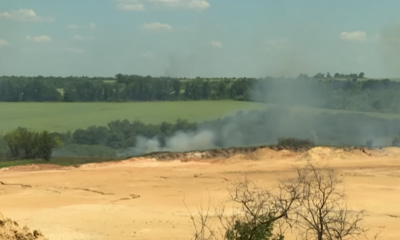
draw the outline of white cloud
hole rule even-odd
[[[69,48],[65,49],[67,52],[72,53],[83,53],[86,51],[84,49],[80,48]]]
[[[142,54],[142,57],[146,59],[150,59],[154,58],[154,54],[151,52],[146,52]]]
[[[5,41],[7,40],[1,39],[0,40],[0,46],[5,46],[9,45],[9,42]]]
[[[168,24],[157,22],[153,22],[155,23],[145,23],[143,26],[144,29],[148,31],[154,32],[159,31],[169,31],[173,30],[172,26]]]
[[[222,48],[223,46],[221,42],[217,41],[211,41],[210,44],[212,47],[217,48]]]
[[[0,18],[3,18],[15,21],[26,22],[37,22],[46,21],[50,21],[54,20],[50,18],[46,18],[40,17],[38,16],[33,9],[19,9],[21,10],[17,10],[6,12],[4,12],[0,13]]]
[[[70,29],[93,29],[97,28],[97,25],[93,23],[89,23],[88,25],[79,25],[73,24],[67,25],[67,28]]]
[[[176,9],[195,10],[200,11],[208,9],[210,7],[210,3],[206,0],[113,0],[116,4],[116,9],[123,11],[143,11],[148,8],[161,8]]]
[[[340,39],[344,41],[357,42],[365,41],[367,37],[366,32],[359,31],[356,31],[352,32],[342,32],[340,35]]]
[[[52,38],[48,36],[44,35],[40,35],[42,36],[26,36],[26,39],[30,41],[39,42],[45,43],[46,42],[52,42]]]
[[[210,6],[209,2],[208,2],[204,0],[193,0],[189,2],[188,6],[190,9],[199,10],[204,10],[210,7]]]
[[[116,5],[116,9],[122,11],[144,11],[145,9],[144,5],[139,3],[132,4],[126,3],[119,3]]]

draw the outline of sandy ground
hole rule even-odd
[[[115,163],[90,164],[75,168],[62,168],[50,165],[19,167],[0,170],[0,212],[23,225],[40,230],[51,240],[84,240],[97,239],[101,240],[148,239],[191,239],[193,230],[185,203],[193,212],[202,204],[206,205],[211,197],[211,203],[216,203],[227,196],[227,188],[231,182],[246,177],[263,186],[270,187],[274,185],[277,179],[293,174],[293,166],[305,164],[308,160],[320,164],[326,164],[338,170],[345,180],[345,187],[349,202],[353,209],[367,209],[365,224],[371,227],[375,233],[385,226],[381,239],[397,240],[400,236],[400,149],[392,148],[363,152],[359,150],[348,151],[325,148],[314,148],[305,153],[294,153],[284,150],[279,152],[268,149],[260,149],[253,153],[235,155],[227,159],[220,158],[183,162],[178,160],[163,162],[145,158],[133,159]],[[289,235],[288,240],[295,238]]]

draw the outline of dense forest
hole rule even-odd
[[[225,99],[308,106],[334,109],[396,113],[400,113],[400,82],[392,81],[388,79],[378,80],[364,78],[364,74],[340,74],[336,73],[333,77],[329,74],[319,73],[312,77],[302,74],[295,78],[276,78],[268,77],[260,79],[246,78],[228,78],[210,79],[198,77],[194,79],[127,75],[118,74],[115,78],[61,77],[0,77],[0,101],[7,102],[102,102],[151,101],[202,100],[220,100]]]

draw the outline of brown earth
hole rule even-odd
[[[380,239],[397,240],[400,235],[400,148],[388,148],[371,150],[358,148],[343,149],[337,148],[316,147],[308,150],[294,151],[282,149],[261,148],[220,150],[174,154],[166,153],[122,161],[83,165],[76,167],[62,167],[55,165],[33,165],[0,169],[0,212],[15,220],[20,224],[39,229],[51,240],[84,240],[97,239],[101,240],[130,239],[168,239],[185,240],[192,239],[192,226],[186,205],[194,214],[201,205],[217,203],[227,196],[227,187],[234,181],[246,177],[267,188],[272,188],[277,180],[294,174],[293,166],[301,166],[308,162],[329,166],[337,170],[344,179],[344,184],[350,206],[356,210],[366,209],[365,226],[370,227],[372,233],[378,232],[384,228]],[[286,239],[294,240],[294,233],[289,233]]]

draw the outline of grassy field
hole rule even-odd
[[[83,128],[94,125],[104,125],[113,120],[121,120],[125,119],[132,120],[138,119],[146,123],[158,123],[164,121],[173,122],[179,118],[187,119],[191,121],[201,121],[220,117],[238,110],[244,110],[259,109],[263,108],[263,104],[233,101],[181,101],[177,102],[138,102],[116,103],[0,103],[0,131],[6,132],[19,126],[38,130],[61,131],[74,130],[78,128]]]
[[[132,120],[138,119],[146,123],[158,123],[164,121],[173,122],[179,118],[197,122],[229,115],[239,110],[263,109],[266,107],[276,106],[258,103],[231,101],[179,101],[177,102],[138,102],[116,103],[0,103],[0,132],[6,132],[20,126],[38,130],[45,130],[63,132],[69,130],[73,131],[79,128],[85,128],[93,125],[104,126],[109,122],[113,120],[121,120],[125,119]],[[347,111],[302,107],[288,107],[292,111],[297,111],[313,115],[323,112],[334,113],[357,113]],[[400,118],[400,115],[395,114],[366,113],[367,115],[391,119],[396,118]]]

